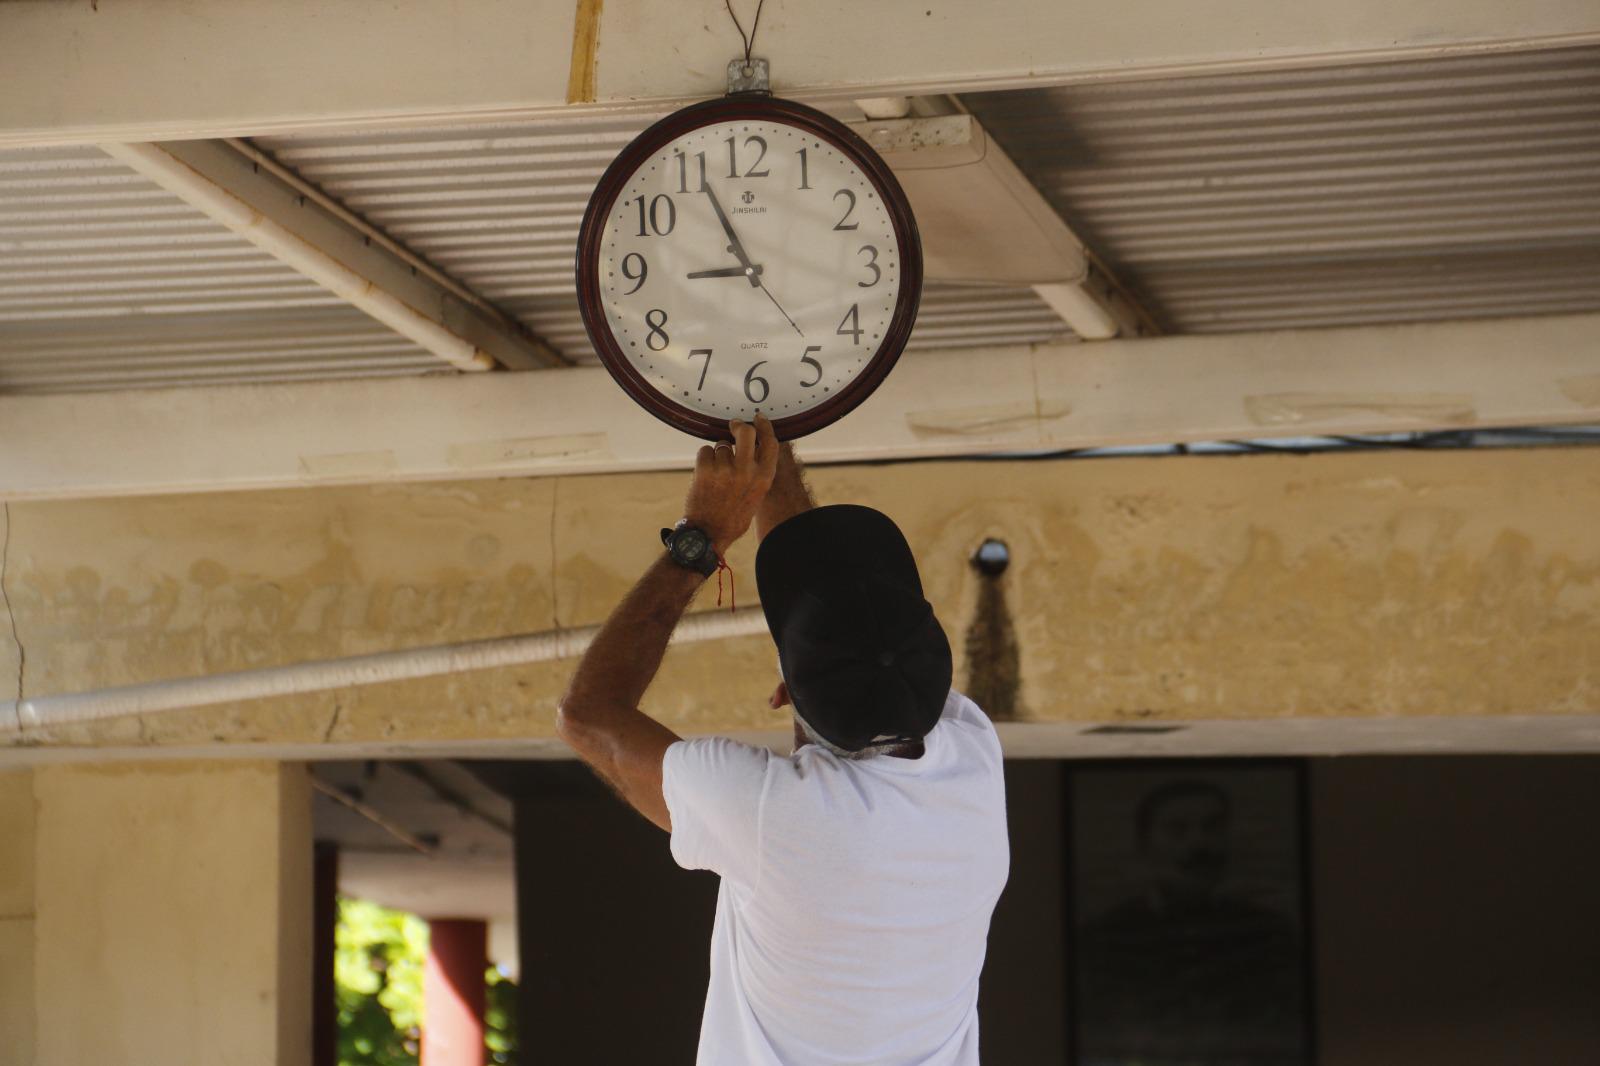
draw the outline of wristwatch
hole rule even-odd
[[[706,577],[717,571],[720,561],[709,536],[702,530],[689,524],[686,519],[680,521],[671,529],[661,529],[660,536],[673,562]]]

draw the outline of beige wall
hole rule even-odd
[[[309,1010],[310,794],[304,766],[249,762],[153,763],[51,768],[35,770],[26,807],[37,809],[33,886],[36,948],[30,984],[36,1017],[36,1052],[23,1052],[13,1060],[27,1066],[147,1066],[290,1066],[309,1058]],[[0,971],[8,989],[16,979],[9,961]],[[0,813],[16,809],[15,797],[6,794]]]
[[[931,464],[819,468],[812,479],[823,502],[869,502],[901,522],[922,560],[929,591],[958,650],[979,602],[967,555],[985,535],[1006,537],[1015,557],[1003,591],[1019,644],[1021,720],[1075,722],[1311,717],[1595,714],[1600,708],[1600,467],[1590,449],[1361,453],[1305,456]],[[653,531],[680,514],[685,476],[653,474],[13,504],[9,587],[27,657],[26,691],[39,694],[597,622],[660,548]],[[257,741],[304,743],[547,737],[570,664],[557,663],[57,729],[32,739],[54,744],[199,745]],[[648,706],[683,731],[782,726],[764,703],[774,676],[770,641],[758,636],[671,652]],[[749,542],[733,553],[743,603],[754,599]]]

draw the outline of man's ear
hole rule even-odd
[[[771,708],[776,710],[789,705],[791,701],[786,682],[780,681],[769,700],[769,704]]]

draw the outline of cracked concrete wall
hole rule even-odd
[[[958,649],[978,607],[979,581],[965,560],[984,536],[1001,536],[1013,549],[1005,597],[1019,650],[1018,720],[1079,722],[1342,716],[1595,714],[1600,704],[1600,460],[1582,448],[1483,452],[1366,452],[1315,455],[834,467],[811,474],[820,500],[878,505],[902,524],[921,560],[929,593]],[[686,475],[669,473],[13,504],[9,588],[27,658],[27,693],[42,694],[598,622],[659,550],[654,530],[680,515]],[[548,738],[570,663],[556,663],[57,728],[25,742],[62,745]],[[684,732],[782,727],[764,701],[776,674],[769,640],[756,636],[671,651],[648,705]],[[732,553],[742,604],[756,599],[749,538]]]
[[[9,600],[10,504],[0,505],[0,695],[0,700],[19,696],[21,692],[23,667],[21,646],[16,638],[15,621]]]

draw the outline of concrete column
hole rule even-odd
[[[481,920],[461,919],[430,920],[430,944],[424,972],[424,1015],[421,1046],[421,1066],[483,1066],[485,1060],[484,1017],[486,1003],[487,923]]]
[[[338,845],[330,841],[317,841],[314,852],[312,920],[313,934],[311,986],[312,1000],[312,1066],[338,1066],[338,1029],[335,972],[339,854]]]
[[[35,925],[35,810],[31,770],[0,772],[0,1066],[33,1066],[35,1029],[34,951]]]
[[[582,765],[550,762],[518,765],[497,776],[516,797],[516,857],[520,948],[519,1023],[526,1043],[536,1038],[541,1063],[676,1063],[694,1060],[709,975],[709,945],[719,881],[712,873],[682,871],[671,859],[668,836],[626,807]],[[627,1024],[618,1024],[614,1003],[629,1004]]]
[[[45,767],[35,771],[36,831],[36,1066],[81,1066],[92,1063],[144,1066],[300,1066],[310,1058],[311,851],[309,782],[302,764],[218,761]]]

